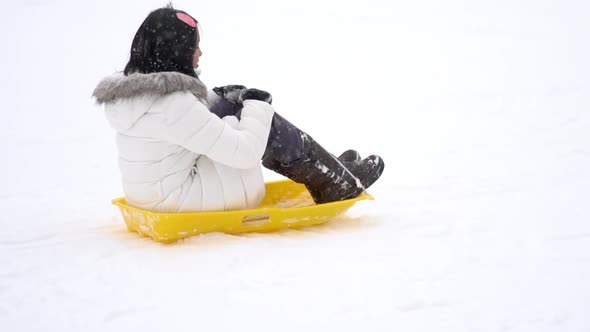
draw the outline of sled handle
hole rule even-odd
[[[271,221],[269,213],[262,213],[258,214],[245,216],[242,220],[241,224],[244,226],[257,226],[265,224],[270,222]]]

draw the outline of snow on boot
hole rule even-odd
[[[372,155],[362,160],[359,153],[354,150],[347,150],[338,157],[338,158],[361,182],[363,186],[367,189],[380,177],[384,169],[384,162],[378,155]]]
[[[291,164],[285,165],[271,158],[262,159],[265,167],[285,176],[296,182],[304,184],[317,204],[339,201],[354,198],[361,194],[364,190],[362,183],[344,164],[333,155],[327,151],[312,138],[301,131],[301,137],[304,144],[302,157]]]
[[[351,165],[345,164],[355,176],[359,178],[362,184],[367,190],[371,185],[377,181],[383,172],[384,168],[384,164],[383,159],[376,155],[372,155],[364,159]]]

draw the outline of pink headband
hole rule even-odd
[[[176,15],[178,19],[190,26],[194,28],[195,28],[197,23],[195,19],[190,16],[186,14],[181,12],[177,12]]]

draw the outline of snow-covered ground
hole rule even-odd
[[[210,86],[238,83],[271,91],[276,109],[336,153],[354,146],[364,154],[380,153],[388,165],[382,178],[369,191],[377,200],[358,203],[344,216],[322,226],[267,234],[231,235],[207,234],[164,246],[128,232],[110,199],[121,195],[113,133],[90,96],[99,78],[123,69],[133,35],[149,11],[165,4],[161,1],[124,1],[23,0],[2,5],[2,129],[0,133],[0,326],[2,331],[577,331],[590,331],[590,76],[590,4],[586,1],[435,1],[308,1],[175,1],[175,5],[197,17],[203,26],[201,78]],[[269,181],[279,177],[266,172]]]

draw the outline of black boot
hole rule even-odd
[[[359,178],[363,186],[367,189],[380,177],[384,169],[384,162],[378,155],[372,155],[362,160],[359,153],[354,150],[347,150],[338,157],[338,158],[355,176]]]
[[[263,164],[265,167],[283,175],[296,182],[304,184],[317,204],[339,201],[354,198],[361,194],[365,189],[360,180],[339,160],[327,151],[312,138],[301,131],[301,136],[303,143],[303,152],[301,158],[289,164],[282,164],[274,158],[263,158]]]
[[[361,157],[359,153],[355,150],[349,149],[341,154],[338,158],[341,161],[345,163],[353,162],[357,162],[361,161]]]

